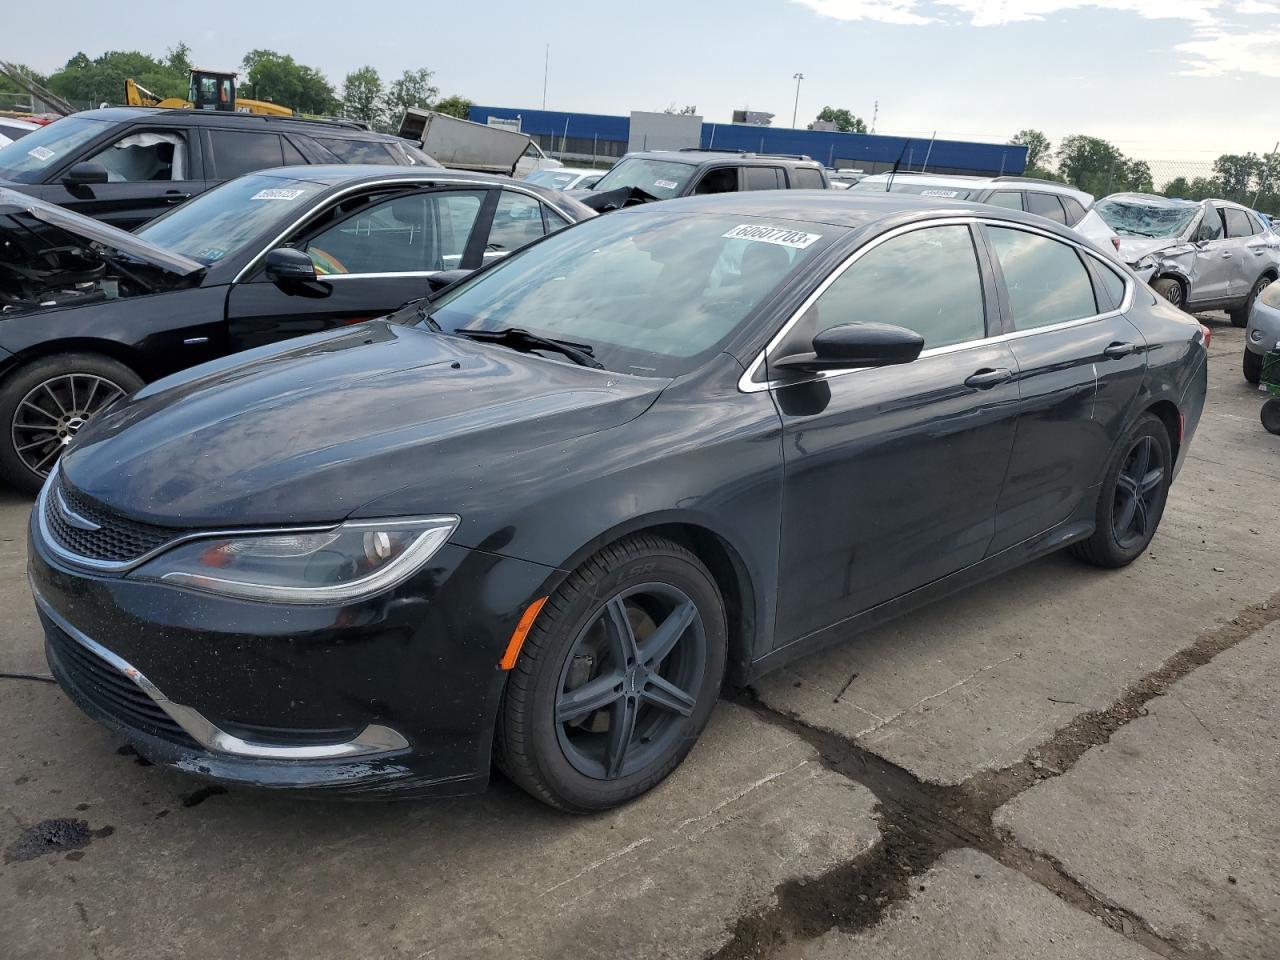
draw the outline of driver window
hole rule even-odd
[[[726,192],[736,192],[738,188],[738,172],[736,168],[730,167],[709,170],[699,181],[694,191],[695,195],[712,194]]]
[[[178,133],[149,131],[131,134],[117,141],[89,159],[104,166],[107,170],[108,182],[131,182],[174,181],[188,179],[186,141]]]
[[[510,253],[542,237],[546,232],[540,202],[527,195],[504,189],[497,205],[485,250],[486,258]]]
[[[482,190],[404,194],[369,204],[354,215],[321,231],[310,239],[303,247],[315,264],[319,275],[435,272],[459,267],[484,196]]]
[[[1221,212],[1217,207],[1207,207],[1204,216],[1195,236],[1196,241],[1201,242],[1222,239],[1224,235],[1224,227]]]
[[[949,225],[912,231],[876,245],[846,269],[805,313],[795,331],[808,344],[816,333],[839,324],[876,322],[902,326],[923,335],[925,350],[985,338],[985,316],[981,278],[969,227],[961,225]]]

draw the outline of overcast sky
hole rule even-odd
[[[734,108],[775,112],[775,125],[791,125],[796,71],[805,73],[798,104],[801,126],[825,104],[847,107],[869,121],[879,100],[878,132],[1002,141],[1025,126],[1043,129],[1055,142],[1066,133],[1086,133],[1111,139],[1133,157],[1208,161],[1221,152],[1269,151],[1280,136],[1280,0],[1112,0],[1104,6],[1079,0],[740,0],[733,2],[648,0],[623,4],[485,0],[479,3],[312,1],[304,5],[262,4],[256,17],[239,7],[170,6],[164,9],[63,0],[52,24],[48,5],[8,0],[0,56],[51,72],[79,49],[93,56],[107,49],[135,49],[158,54],[182,39],[199,65],[233,68],[253,46],[278,50],[323,70],[338,87],[347,71],[372,63],[386,79],[407,68],[429,67],[444,94],[458,93],[482,104],[525,107],[542,105],[544,46],[550,44],[548,108],[615,114],[694,103],[708,121],[728,121]]]

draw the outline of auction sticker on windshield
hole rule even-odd
[[[38,146],[28,151],[28,155],[40,161],[47,161],[55,155],[55,151],[43,146]]]
[[[959,195],[959,191],[954,190],[934,189],[926,189],[921,192],[922,196],[949,198],[954,198]]]
[[[300,196],[305,192],[301,189],[281,188],[268,188],[259,191],[249,198],[254,201],[262,200],[293,200]]]
[[[733,239],[740,239],[779,245],[796,249],[805,249],[819,239],[821,235],[798,231],[792,229],[756,224],[741,224],[724,233],[722,238]]]
[[[678,188],[679,184],[675,181],[659,179],[654,181],[654,187],[662,189],[669,189],[673,190]]]

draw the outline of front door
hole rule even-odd
[[[496,196],[486,189],[397,189],[389,192],[384,186],[379,194],[344,198],[316,225],[286,242],[308,253],[317,267],[318,280],[313,283],[272,284],[259,270],[246,282],[235,285],[228,299],[228,332],[233,351],[385,315],[408,301],[430,293],[426,278],[437,272],[478,265]]]
[[[150,130],[133,128],[108,145],[80,159],[100,164],[107,170],[108,182],[103,184],[71,185],[58,182],[47,185],[42,193],[44,199],[123,229],[131,230],[206,189],[207,185],[197,156],[193,152],[187,131],[169,128]]]
[[[995,510],[1013,442],[1018,403],[1017,362],[1007,342],[987,340],[987,323],[999,324],[989,272],[981,271],[969,224],[952,224],[913,229],[862,250],[804,313],[773,354],[779,356],[803,350],[816,332],[839,323],[878,322],[906,326],[924,336],[925,352],[911,364],[844,372],[799,382],[774,379],[770,388],[784,425],[784,488],[777,644],[785,644],[981,560],[993,535]]]
[[[1204,214],[1195,236],[1196,253],[1188,302],[1219,301],[1230,298],[1234,279],[1238,271],[1237,242],[1228,240],[1221,208],[1211,203],[1205,203]]]
[[[1116,311],[1124,299],[1125,280],[1098,260],[1095,274],[1073,245],[1020,227],[986,225],[984,229],[996,261],[1013,336],[1009,341],[1018,365],[1021,402],[1014,447],[996,518],[996,533],[988,552],[994,553],[1042,533],[1072,517],[1101,477],[1113,441],[1142,383],[1146,367],[1146,344],[1137,328]]]

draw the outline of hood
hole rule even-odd
[[[461,474],[541,447],[617,426],[643,413],[668,382],[615,374],[382,321],[367,324],[255,351],[237,364],[234,358],[161,381],[91,420],[62,459],[60,470],[73,487],[128,517],[167,526],[199,528],[339,521],[364,504],[406,488],[424,490],[424,511],[447,512]]]
[[[137,260],[181,277],[186,277],[205,269],[204,264],[146,241],[135,235],[47,202],[0,186],[0,238],[7,231],[6,221],[14,214],[24,214],[84,241],[100,243]]]
[[[1173,250],[1175,248],[1190,248],[1190,244],[1180,237],[1149,237],[1121,234],[1118,252],[1121,258],[1127,263],[1131,264],[1135,263],[1143,257],[1154,253]]]

